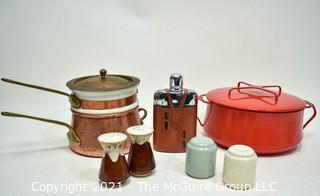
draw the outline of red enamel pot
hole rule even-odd
[[[315,117],[317,112],[315,106],[309,102],[292,95],[283,92],[280,86],[273,85],[271,86],[261,86],[253,85],[240,81],[236,87],[221,88],[210,91],[206,94],[200,95],[198,99],[203,102],[208,104],[206,112],[206,116],[203,123],[198,119],[200,123],[203,127],[206,134],[214,140],[220,146],[227,148],[235,144],[242,144],[250,146],[255,150],[257,154],[273,154],[285,152],[296,148],[303,138],[303,130]],[[311,108],[314,112],[305,123],[303,122],[304,112],[305,108]]]

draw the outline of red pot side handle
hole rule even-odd
[[[199,100],[204,103],[209,104],[211,104],[211,102],[206,98],[206,100],[204,100],[204,96],[205,98],[206,96],[206,94],[202,94],[198,96],[198,100]],[[208,118],[209,115],[206,115],[206,118],[203,123],[201,121],[199,117],[197,115],[197,119],[200,125],[203,127],[206,122],[207,122]],[[211,113],[211,110],[210,111]]]
[[[306,110],[307,108],[311,108],[313,109],[313,113],[309,119],[304,123],[303,128],[303,129],[316,117],[317,113],[316,109],[314,105],[315,104],[313,104],[310,102],[305,100],[306,104]]]

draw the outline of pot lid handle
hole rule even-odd
[[[267,96],[263,95],[263,96],[251,94],[248,92],[241,92],[241,90],[250,89],[255,89],[263,91],[268,93],[272,95],[275,99],[276,102],[281,94],[282,90],[281,86],[277,85],[265,85],[267,86],[253,85],[245,82],[239,81],[237,87],[231,88],[228,93],[228,97],[230,98],[231,96],[231,92],[234,90],[238,90],[239,93],[248,95],[252,96],[256,98],[262,98],[269,97],[271,96]],[[275,92],[267,89],[270,88],[277,88],[278,90],[279,91]],[[241,86],[241,84],[247,85],[245,86]]]
[[[101,79],[104,79],[102,80],[106,79],[106,77],[107,71],[104,69],[100,69],[100,73]]]
[[[277,85],[266,85],[262,86],[258,85],[254,85],[246,82],[240,81],[239,81],[237,86],[240,88],[241,87],[241,83],[242,84],[249,86],[258,86],[262,88],[278,88],[278,94],[277,92],[278,98],[281,94],[282,90],[281,86]]]

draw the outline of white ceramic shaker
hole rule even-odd
[[[223,176],[223,182],[229,187],[233,189],[240,190],[245,190],[254,187],[255,183],[256,168],[257,156],[254,150],[248,146],[242,145],[233,145],[226,151],[224,159]]]

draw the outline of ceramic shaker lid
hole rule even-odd
[[[256,155],[254,150],[250,147],[245,145],[243,145],[237,144],[239,145],[234,145],[230,147],[229,146],[228,152],[234,156],[241,157],[254,157],[258,156]]]
[[[106,154],[105,156],[109,156],[109,157],[112,161],[113,162],[117,162],[117,161],[119,157],[120,156],[124,155],[123,146],[124,148],[124,143],[127,138],[128,137],[124,134],[119,132],[109,132],[111,133],[106,133],[99,136],[98,139],[99,142],[104,150]]]
[[[129,127],[127,130],[127,132],[130,136],[132,143],[139,143],[137,144],[141,145],[148,141],[153,132],[153,128],[152,127],[148,127],[141,125],[137,125],[135,126]]]
[[[127,138],[128,137],[124,134],[119,132],[109,132],[111,133],[106,133],[101,135],[98,137],[98,141],[101,143],[111,144],[112,143],[117,143],[125,141]]]
[[[188,146],[196,148],[203,148],[212,149],[210,148],[216,149],[217,147],[215,143],[214,143],[212,139],[204,136],[196,136],[198,137],[194,137],[189,141]]]

